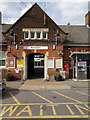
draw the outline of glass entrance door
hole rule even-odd
[[[78,79],[87,79],[87,61],[79,61],[78,64]]]

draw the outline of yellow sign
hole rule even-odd
[[[22,59],[17,59],[17,68],[23,68],[24,66],[24,60]]]

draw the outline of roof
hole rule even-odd
[[[12,25],[13,24],[2,24],[2,31],[3,33],[7,31]]]
[[[90,51],[86,52],[83,52],[75,51],[72,53],[71,54],[69,57],[72,57],[74,55],[79,55],[84,54],[82,55],[87,54],[89,55],[90,53]]]
[[[6,42],[5,41],[5,36],[4,38],[3,33],[7,31],[12,25],[13,24],[3,24],[1,25],[2,29],[2,34],[0,34],[0,38],[2,38],[2,41]]]
[[[86,52],[81,52],[75,51],[72,53],[71,54],[69,57],[74,57],[72,58],[76,59],[76,55],[77,55],[78,59],[86,60],[90,60],[90,51]]]
[[[65,43],[69,43],[73,44],[74,42],[74,44],[78,43],[76,44],[80,43],[81,45],[81,43],[86,44],[90,43],[89,38],[88,40],[88,35],[89,33],[87,32],[90,32],[90,29],[88,28],[84,25],[59,25],[59,27],[67,33],[68,33],[67,38],[65,41]]]
[[[30,6],[30,10],[29,8],[17,21],[4,33],[8,33],[10,29],[12,29],[24,16],[31,10],[33,9],[31,8],[35,8],[33,7],[38,6],[44,13],[45,14],[49,17],[58,28],[65,34],[66,34],[55,22],[51,19],[41,7],[36,3],[31,7]]]

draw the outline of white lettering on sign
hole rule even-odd
[[[48,46],[24,46],[23,49],[26,49],[29,50],[27,49],[32,50],[48,50]]]

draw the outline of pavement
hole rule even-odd
[[[47,81],[43,79],[39,78],[41,79],[28,79],[25,81],[18,80],[16,81],[7,81],[6,83],[7,89],[12,89],[27,90],[43,90],[48,89],[46,90],[59,89],[74,89],[78,88],[83,89],[81,88],[88,89],[90,88],[89,84],[90,86],[90,81],[84,81],[86,80],[82,81],[73,81],[72,79],[68,79],[63,81]]]

